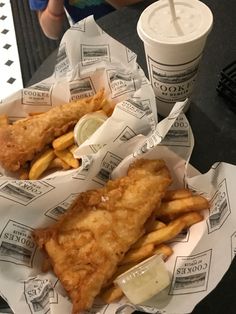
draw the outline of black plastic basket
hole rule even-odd
[[[228,104],[233,111],[236,112],[236,61],[234,61],[228,65],[221,71],[220,75],[220,79],[217,88],[217,92],[222,96],[228,99],[229,100]]]

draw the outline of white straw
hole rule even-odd
[[[170,9],[173,22],[174,21],[175,21],[177,17],[176,16],[175,8],[174,4],[174,0],[168,0],[169,2]]]

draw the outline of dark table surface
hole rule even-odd
[[[187,114],[189,120],[192,128],[195,139],[195,144],[193,153],[191,157],[191,162],[200,172],[207,172],[214,162],[221,161],[236,164],[236,114],[227,106],[232,103],[217,94],[216,89],[220,76],[221,70],[232,61],[236,60],[236,4],[235,0],[220,1],[221,0],[202,0],[208,5],[212,11],[214,16],[214,24],[213,29],[208,39],[202,60],[192,100],[192,104]],[[98,20],[97,23],[109,34],[135,52],[138,56],[138,62],[147,75],[147,70],[144,52],[143,45],[137,34],[136,29],[137,21],[143,9],[153,1],[146,1],[139,4],[112,13]],[[207,296],[202,302],[198,304],[192,313],[195,314],[215,314],[219,313],[232,314],[236,313],[236,261],[235,258],[230,268],[214,291]],[[55,60],[56,50],[42,65],[28,84],[30,85],[37,82],[49,76],[53,71]]]

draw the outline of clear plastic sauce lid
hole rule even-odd
[[[138,264],[119,276],[115,279],[115,283],[121,288],[123,292],[127,297],[133,304],[140,304],[148,300],[161,291],[167,287],[170,283],[170,278],[164,262],[161,255],[155,255],[151,257]]]
[[[90,113],[83,116],[74,127],[74,137],[77,144],[79,145],[83,143],[86,140],[103,124],[107,118],[106,114],[102,111],[98,111],[96,112]]]

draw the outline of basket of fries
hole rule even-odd
[[[150,84],[137,64],[135,54],[102,31],[90,17],[73,26],[62,39],[53,76],[31,87],[21,90],[3,101],[0,111],[0,162],[1,166],[0,189],[0,268],[0,293],[15,313],[81,313],[121,313],[127,307],[129,311],[139,310],[143,312],[173,314],[178,309],[179,313],[189,313],[219,282],[232,261],[232,253],[236,245],[235,235],[232,190],[235,168],[231,165],[221,163],[213,165],[209,172],[202,175],[188,163],[193,147],[193,135],[188,120],[182,112],[185,102],[177,103],[168,117],[158,123],[154,93]],[[160,258],[169,278],[161,287],[160,292],[154,289],[150,295],[151,285],[155,285],[162,271],[158,270],[143,286],[142,298],[132,299],[127,291],[117,284],[117,279],[128,271],[132,278],[149,260],[155,260],[156,256]],[[142,285],[142,279],[137,279],[135,291]],[[224,260],[216,258],[224,250]]]

